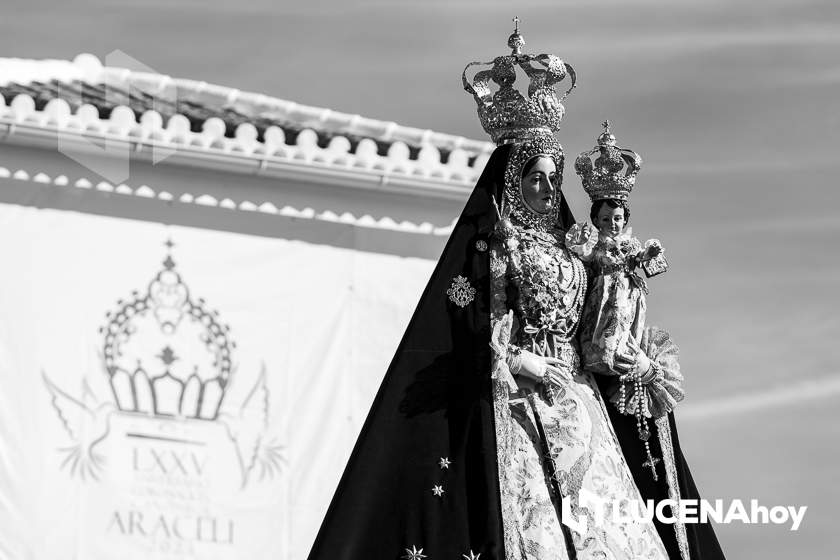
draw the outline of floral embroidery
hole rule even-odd
[[[507,247],[514,241],[518,250],[509,253],[508,273],[510,280],[519,290],[519,296],[515,310],[522,325],[521,343],[523,347],[544,350],[554,346],[556,341],[569,341],[574,336],[585,293],[586,273],[580,261],[571,259],[562,242],[564,235],[561,231],[547,233],[530,230],[505,231]]]

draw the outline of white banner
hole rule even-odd
[[[3,260],[0,295],[0,554],[13,560],[302,559],[307,554],[371,402],[434,263],[427,260],[376,254],[307,243],[0,204],[0,241]]]

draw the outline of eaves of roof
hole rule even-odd
[[[5,127],[4,142],[31,144],[55,136],[81,145],[95,139],[131,143],[135,153],[147,153],[151,160],[155,150],[178,154],[177,163],[221,168],[234,172],[254,173],[254,168],[279,174],[310,175],[311,180],[338,178],[348,186],[404,185],[419,194],[440,195],[449,191],[462,191],[474,183],[494,146],[490,143],[349,115],[216,85],[104,66],[93,55],[83,54],[70,61],[54,60],[0,59],[0,126]]]

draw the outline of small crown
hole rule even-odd
[[[158,417],[181,417],[208,420],[216,418],[228,387],[233,368],[231,356],[235,343],[228,338],[229,327],[219,323],[217,313],[206,309],[203,299],[193,300],[169,253],[162,268],[150,283],[145,293],[133,292],[130,299],[118,301],[118,309],[105,315],[109,322],[99,330],[104,335],[103,358],[117,406],[121,411],[140,413]],[[179,329],[184,331],[183,336],[176,336]],[[171,249],[172,244],[169,240],[166,245]]]
[[[592,202],[605,199],[615,199],[627,201],[635,183],[636,174],[640,171],[642,163],[641,157],[631,150],[617,146],[615,137],[610,130],[610,124],[608,120],[603,123],[604,131],[598,138],[598,145],[591,150],[582,153],[575,159],[575,172],[581,176],[584,189],[589,196]],[[595,159],[593,167],[592,156],[596,153],[601,154]]]
[[[464,89],[473,96],[478,106],[478,115],[483,128],[497,144],[528,140],[542,134],[552,134],[558,130],[565,111],[562,103],[576,85],[576,79],[574,69],[555,55],[547,54],[534,55],[521,53],[525,40],[519,32],[519,18],[514,18],[515,29],[508,39],[508,45],[512,50],[511,54],[495,58],[493,62],[471,62],[463,69],[462,80]],[[514,87],[517,66],[523,70],[530,80],[527,98]],[[467,77],[467,72],[472,66],[493,64],[491,68],[476,72],[471,83]],[[572,84],[559,98],[555,87],[568,76]],[[494,82],[498,87],[494,94],[489,83]]]

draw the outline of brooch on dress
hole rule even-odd
[[[446,292],[452,302],[462,308],[470,304],[474,299],[476,293],[476,289],[472,287],[469,281],[466,277],[459,275],[452,280],[452,283]]]

